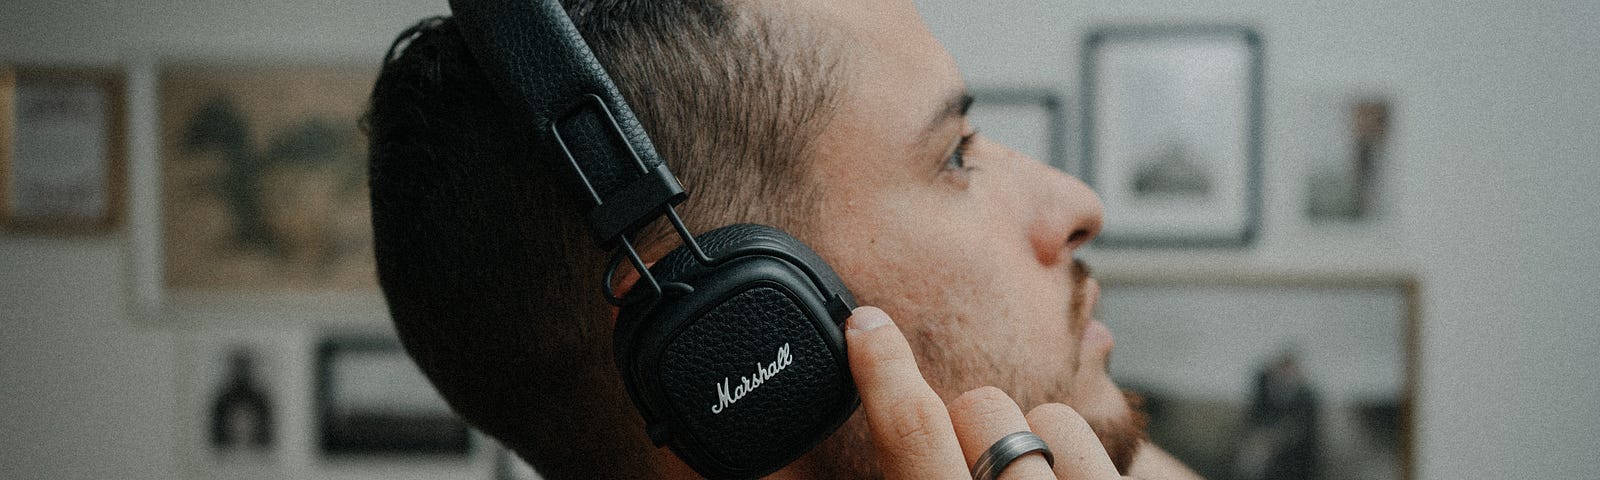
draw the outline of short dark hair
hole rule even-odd
[[[370,138],[370,183],[378,274],[396,329],[409,354],[452,407],[470,423],[517,452],[547,478],[648,476],[642,421],[628,403],[613,362],[610,311],[599,291],[605,254],[593,246],[581,215],[581,198],[569,193],[549,159],[528,158],[530,135],[521,132],[476,65],[451,18],[426,19],[402,34],[384,62],[365,122]],[[659,152],[693,196],[680,210],[693,231],[736,222],[766,223],[793,230],[805,229],[819,193],[808,175],[810,145],[830,117],[838,89],[834,64],[820,48],[821,36],[785,26],[769,12],[712,0],[567,0],[567,10],[653,138]],[[660,255],[675,241],[658,225],[641,234],[641,248]]]

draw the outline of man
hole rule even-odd
[[[1186,471],[1142,440],[1142,416],[1105,373],[1112,337],[1091,315],[1098,288],[1071,254],[1096,234],[1102,217],[1098,199],[1083,183],[976,135],[964,118],[969,99],[957,69],[907,0],[776,2],[571,0],[567,9],[644,124],[663,157],[693,196],[680,210],[696,233],[737,222],[773,224],[806,242],[831,263],[864,306],[851,320],[847,338],[864,407],[839,432],[776,477],[921,477],[966,466],[1001,435],[1050,419],[1040,433],[1066,456],[1093,461],[1058,461],[1056,475],[1070,468],[1161,475]],[[413,358],[462,417],[516,451],[548,478],[693,477],[669,451],[651,447],[611,359],[614,315],[597,290],[606,255],[591,245],[578,205],[544,159],[525,159],[527,137],[475,67],[453,24],[435,18],[402,35],[374,91],[371,115],[373,205],[380,278],[397,328]],[[676,243],[659,225],[639,236],[645,258],[659,258]],[[1037,454],[1018,459],[1017,468],[1047,469]]]

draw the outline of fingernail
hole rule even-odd
[[[887,314],[877,307],[865,306],[854,309],[852,315],[847,321],[847,329],[865,331],[870,330],[892,323]]]

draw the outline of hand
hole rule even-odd
[[[924,380],[905,337],[882,310],[870,306],[856,309],[847,323],[846,336],[850,366],[861,397],[881,469],[889,479],[971,479],[970,469],[982,453],[1006,434],[1031,430],[1048,443],[1056,461],[1053,469],[1041,454],[1031,453],[1018,458],[1001,473],[1000,479],[1121,479],[1100,442],[1084,419],[1065,404],[1053,403],[1039,406],[1024,416],[1015,401],[998,388],[985,387],[967,392],[947,406]]]

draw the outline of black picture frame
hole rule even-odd
[[[1053,90],[1040,88],[989,87],[971,89],[974,101],[967,117],[980,133],[1021,153],[1073,175],[1078,174],[1079,166],[1070,164],[1067,157],[1069,124],[1067,103],[1060,94]]]
[[[327,457],[390,455],[397,456],[433,455],[465,458],[472,448],[468,426],[454,414],[423,377],[396,339],[380,336],[341,335],[323,338],[317,349],[317,412],[320,450]]]
[[[1226,25],[1185,25],[1177,26],[1107,26],[1088,32],[1081,54],[1081,178],[1099,193],[1106,208],[1106,224],[1095,245],[1109,247],[1243,248],[1253,245],[1260,231],[1262,203],[1263,39],[1252,27]]]

